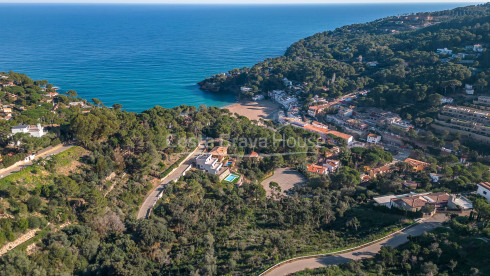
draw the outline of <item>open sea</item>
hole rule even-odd
[[[318,5],[115,5],[63,4],[0,4],[0,71],[14,71],[24,73],[35,79],[46,79],[63,90],[75,89],[79,96],[89,99],[98,97],[105,105],[122,104],[125,110],[139,112],[157,105],[168,107],[205,104],[209,106],[222,106],[235,102],[235,96],[201,91],[196,83],[209,76],[239,67],[250,66],[269,57],[281,56],[292,42],[319,32],[354,23],[361,23],[388,16],[414,12],[444,10],[466,5],[463,3],[416,3],[410,4],[340,4]]]

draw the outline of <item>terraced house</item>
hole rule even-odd
[[[446,105],[442,108],[437,119],[435,120],[435,124],[432,125],[435,130],[444,131],[446,130],[452,133],[459,132],[465,138],[489,144],[490,142],[490,111],[488,111],[490,104],[490,97],[485,96],[481,96],[473,102],[473,107],[453,106]]]

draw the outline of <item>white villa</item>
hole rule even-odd
[[[293,85],[292,82],[293,81],[291,81],[286,78],[285,79],[284,77],[283,82],[286,87],[289,87]]]
[[[382,136],[374,134],[369,134],[367,137],[367,141],[368,143],[377,144],[381,141]]]
[[[254,90],[252,88],[243,86],[241,88],[240,86],[240,91],[243,92],[251,92]]]
[[[206,153],[202,154],[196,158],[196,167],[199,169],[204,170],[208,173],[213,174],[219,174],[220,171],[223,166],[223,163],[218,161],[218,158],[213,158],[211,153]]]
[[[34,137],[41,137],[45,135],[46,133],[41,125],[41,124],[38,123],[37,125],[20,125],[12,127],[11,131],[12,135],[15,135],[17,133],[27,133]]]
[[[442,99],[442,103],[445,104],[453,103],[454,99],[450,97],[443,97]]]
[[[296,106],[297,106],[298,102],[296,98],[297,97],[290,96],[286,94],[284,90],[274,90],[270,92],[269,93],[269,97],[280,104],[285,108],[289,110],[290,109]]]
[[[264,99],[264,95],[256,95],[252,97],[252,100],[256,101],[263,100]]]
[[[484,50],[483,46],[480,44],[475,44],[473,47],[473,51],[475,52],[482,53]]]
[[[339,160],[335,160],[329,159],[325,161],[327,162],[323,164],[323,167],[327,168],[330,173],[332,173],[336,171],[340,166],[340,162]]]
[[[438,54],[447,54],[452,55],[452,52],[454,51],[447,49],[449,48],[438,48],[437,51]]]
[[[490,202],[490,182],[483,182],[478,184],[477,194],[479,194],[486,198],[487,201]]]

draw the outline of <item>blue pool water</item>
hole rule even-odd
[[[0,4],[0,71],[12,70],[25,73],[35,79],[46,79],[65,90],[75,89],[80,96],[88,99],[98,98],[106,105],[117,103],[123,104],[125,110],[138,112],[157,105],[172,107],[184,104],[197,106],[201,104],[223,106],[235,101],[234,95],[220,95],[201,91],[195,84],[210,75],[230,70],[237,67],[250,66],[266,58],[282,55],[290,44],[302,38],[347,24],[367,22],[382,17],[412,12],[442,10],[466,5],[463,3],[414,3],[410,4],[342,4],[320,5],[260,5],[252,6],[230,5],[112,5],[48,4]]]
[[[231,174],[227,176],[224,180],[230,182],[232,182],[236,179],[240,177],[237,175]]]

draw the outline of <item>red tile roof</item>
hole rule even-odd
[[[480,186],[488,190],[490,190],[490,182],[482,182],[478,184]]]
[[[410,158],[408,158],[403,161],[409,164],[416,170],[423,170],[431,166],[429,165],[431,164],[421,161]]]
[[[308,172],[323,174],[325,174],[325,171],[328,169],[326,168],[318,165],[312,164],[311,164],[307,166],[308,170]]]
[[[217,146],[213,148],[210,152],[212,155],[221,156],[226,156],[227,154],[227,147],[223,147]]]
[[[331,134],[337,137],[342,138],[346,140],[350,139],[351,137],[352,139],[352,136],[347,134],[336,131],[331,130],[331,131],[328,132],[328,134]]]

